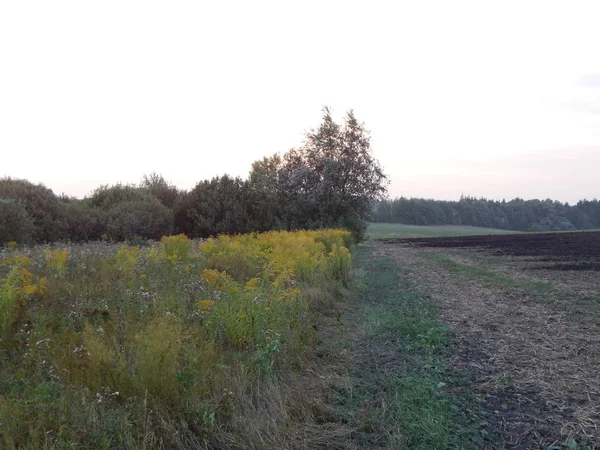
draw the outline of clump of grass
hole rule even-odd
[[[0,268],[0,320],[4,330],[0,342],[0,447],[7,448],[192,448],[264,445],[280,427],[271,424],[286,420],[284,392],[277,382],[299,366],[314,344],[313,314],[321,299],[339,296],[349,282],[350,254],[345,246],[351,234],[337,230],[318,231],[284,232],[219,237],[200,242],[181,235],[168,237],[146,247],[97,243],[56,248],[40,247],[9,250]],[[248,426],[247,416],[260,411],[270,417],[256,417],[257,422],[270,423],[267,435],[261,427]],[[273,391],[273,405],[265,406],[259,392]]]

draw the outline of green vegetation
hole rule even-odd
[[[254,163],[247,179],[225,175],[202,181],[189,191],[181,191],[157,174],[146,175],[138,185],[101,186],[83,200],[56,195],[43,185],[36,185],[26,180],[0,178],[0,245],[13,241],[24,244],[63,241],[86,241],[102,239],[139,242],[143,239],[158,239],[164,235],[183,233],[192,238],[259,231],[336,228],[345,228],[352,232],[356,240],[363,239],[372,204],[382,198],[385,193],[387,180],[377,160],[372,157],[369,133],[350,110],[341,125],[334,122],[329,109],[324,108],[322,125],[306,134],[303,145],[281,155],[277,154]]]
[[[358,381],[351,398],[337,401],[351,417],[361,417],[363,429],[367,426],[365,417],[352,411],[358,410],[367,402],[377,398],[377,405],[370,410],[369,423],[385,438],[385,442],[378,441],[380,448],[443,449],[473,448],[474,444],[483,442],[483,436],[480,430],[483,420],[473,397],[469,392],[466,378],[450,368],[446,361],[451,355],[452,342],[445,327],[441,324],[435,303],[413,287],[397,265],[389,259],[380,257],[364,248],[358,250],[356,256],[357,264],[366,271],[364,275],[364,287],[360,293],[372,307],[368,308],[364,317],[357,318],[369,331],[358,344],[365,356],[363,364],[358,366],[352,374]],[[388,349],[381,362],[376,353],[378,347]],[[389,352],[390,348],[395,353],[391,362]],[[461,396],[455,395],[460,390]]]
[[[536,281],[520,280],[505,277],[485,268],[480,267],[455,261],[449,257],[444,255],[432,253],[425,253],[425,257],[430,260],[436,261],[442,263],[446,269],[458,274],[468,277],[478,279],[484,282],[484,285],[516,288],[531,293],[547,293],[553,290],[553,286],[548,283]]]
[[[518,198],[508,201],[496,201],[463,196],[459,201],[443,201],[428,199],[402,197],[391,200],[384,200],[376,204],[371,219],[376,222],[402,223],[416,225],[462,225],[522,231],[562,231],[600,228],[600,200],[580,200],[576,205],[550,200],[525,200]]]
[[[511,233],[510,231],[488,228],[484,228],[465,226],[428,226],[408,225],[397,223],[368,223],[367,235],[370,239],[401,238],[436,237],[450,237],[459,236],[482,235],[505,234]]]
[[[222,236],[198,243],[180,234],[145,247],[99,243],[16,249],[14,245],[0,251],[0,448],[112,448],[129,449],[152,448],[275,448],[290,421],[290,376],[310,355],[315,341],[314,312],[328,308],[324,303],[342,299],[349,282],[351,233],[345,231],[323,230]]]

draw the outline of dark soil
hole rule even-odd
[[[380,245],[382,253],[402,265],[414,282],[437,302],[442,322],[448,326],[454,342],[451,366],[467,376],[471,383],[457,387],[454,393],[459,397],[467,397],[469,392],[475,393],[481,407],[487,414],[483,429],[488,435],[487,442],[472,448],[491,449],[600,449],[600,381],[598,369],[600,358],[600,323],[595,302],[597,291],[597,272],[552,272],[538,271],[526,274],[522,272],[531,260],[551,260],[549,245],[545,245],[546,254],[527,253],[524,259],[527,264],[515,263],[524,253],[510,252],[492,245],[465,245],[459,250],[461,239],[408,239],[397,245],[398,239]],[[425,257],[432,252],[420,248],[439,241],[448,243],[452,251],[433,250],[460,262],[461,267],[483,267],[507,280],[516,280],[515,285],[489,283],[478,272],[458,271],[438,260]],[[547,283],[551,280],[552,291],[523,291],[517,281],[525,280]],[[549,235],[525,235],[505,238],[535,237]],[[494,235],[480,240],[494,241]],[[582,290],[576,287],[583,282]],[[556,287],[553,280],[560,280]],[[482,252],[476,256],[470,252]],[[495,257],[504,253],[507,257]]]
[[[434,238],[382,239],[386,244],[399,244],[418,247],[449,248],[479,248],[501,255],[507,255],[531,257],[535,260],[552,263],[539,268],[559,270],[577,270],[600,271],[600,232],[571,232],[567,233],[540,233],[476,236]]]

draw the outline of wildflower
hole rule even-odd
[[[67,262],[68,258],[68,251],[59,249],[49,250],[51,249],[46,249],[43,253],[44,259],[47,267],[54,271],[58,273],[63,273],[66,267]]]
[[[257,277],[249,279],[246,283],[245,288],[248,291],[256,291],[258,288],[258,283],[259,281]]]
[[[202,300],[197,303],[198,310],[199,309],[202,311],[209,311],[213,307],[215,302],[212,300]]]
[[[180,259],[184,259],[188,257],[190,252],[191,247],[193,242],[184,234],[180,234],[175,236],[163,236],[161,239],[161,244],[166,255],[168,261],[176,261]]]
[[[202,279],[208,282],[211,286],[215,286],[221,275],[222,274],[218,271],[213,269],[206,269],[202,271],[201,277]]]

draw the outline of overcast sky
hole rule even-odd
[[[306,130],[319,125],[322,105],[330,105],[339,119],[351,107],[372,133],[372,150],[391,178],[390,195],[458,199],[461,193],[492,198],[550,198],[571,202],[600,195],[600,2],[553,1],[360,1],[185,1],[0,1],[0,174],[44,183],[56,192],[83,197],[100,184],[139,181],[143,174],[156,171],[181,188],[192,188],[199,180],[226,173],[246,176],[253,160],[300,145]]]

